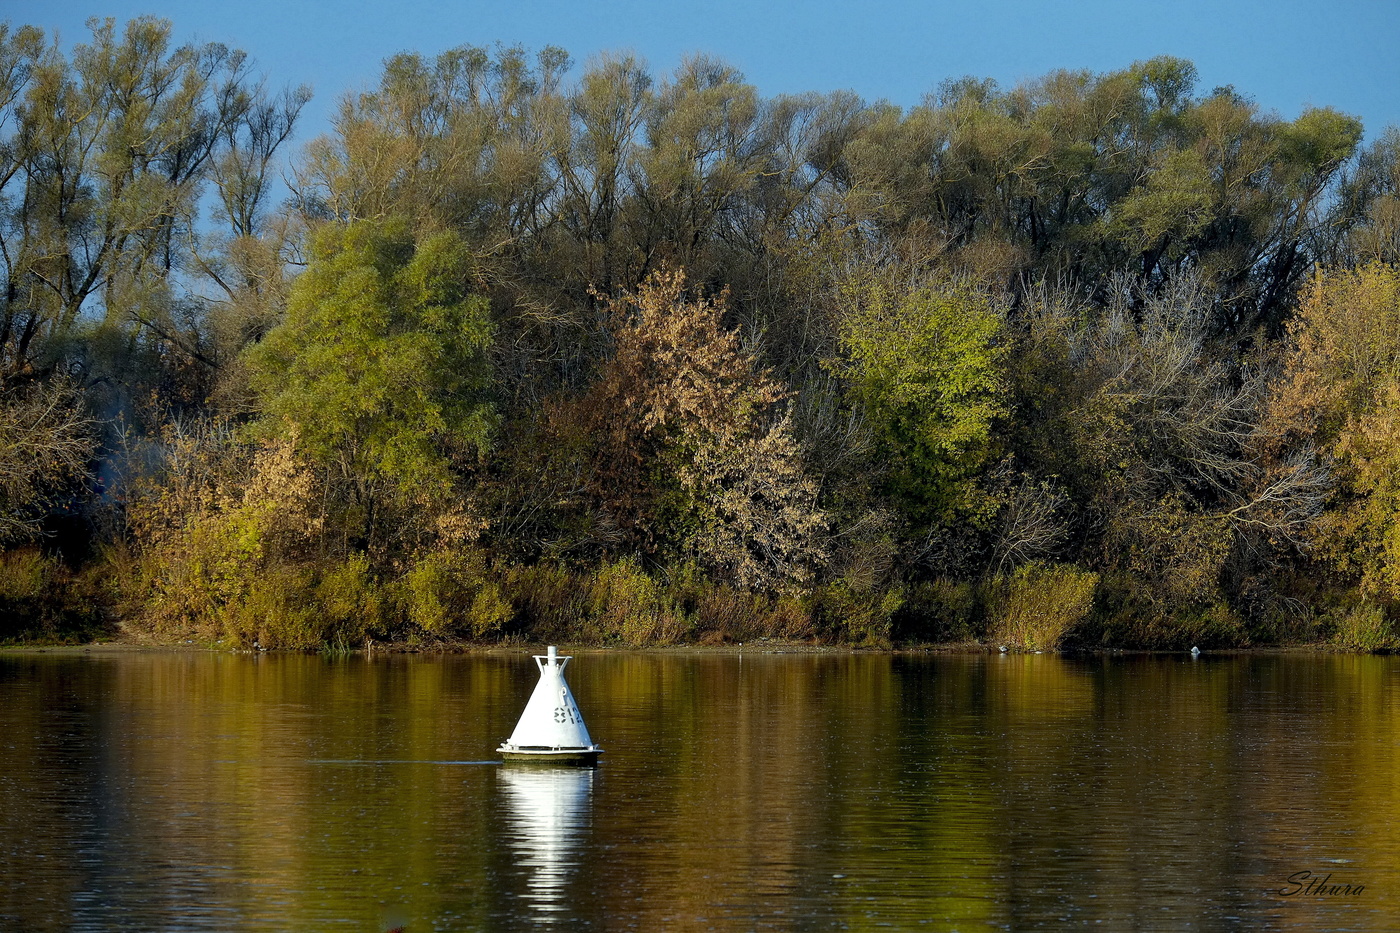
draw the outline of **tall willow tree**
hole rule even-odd
[[[1104,74],[1060,71],[1004,91],[993,82],[965,79],[949,82],[926,103],[905,113],[889,107],[845,150],[852,204],[886,236],[917,239],[979,274],[1010,284],[1026,273],[1070,277],[1102,289],[1115,271],[1130,271],[1150,285],[1194,267],[1203,271],[1216,291],[1216,329],[1241,333],[1265,324],[1276,332],[1315,259],[1326,254],[1337,229],[1328,197],[1361,139],[1361,122],[1329,108],[1312,108],[1290,122],[1268,114],[1228,87],[1197,98],[1195,68],[1187,61],[1163,57]]]
[[[331,218],[345,222],[399,215],[433,219],[437,223],[499,246],[535,230],[544,217],[545,196],[552,190],[553,168],[548,159],[563,111],[558,106],[558,86],[569,59],[560,49],[546,48],[531,60],[520,47],[502,48],[494,58],[487,49],[463,45],[429,59],[409,52],[387,59],[379,86],[371,92],[344,97],[333,120],[333,133],[314,141],[298,174],[301,203],[312,219]]]
[[[85,359],[77,343],[85,326],[97,320],[129,342],[149,338],[187,357],[199,357],[199,334],[181,322],[178,279],[188,264],[198,233],[199,202],[211,179],[217,181],[224,215],[239,235],[250,235],[265,201],[273,154],[288,135],[307,93],[299,90],[271,102],[251,75],[247,55],[218,44],[172,47],[170,23],[146,16],[129,22],[120,34],[112,20],[91,20],[92,41],[76,46],[70,58],[33,28],[0,29],[0,259],[6,289],[0,295],[0,378],[10,380],[48,373],[64,361]]]

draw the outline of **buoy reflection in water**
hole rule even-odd
[[[594,769],[545,766],[506,766],[500,769],[498,783],[505,808],[510,846],[516,852],[516,863],[528,872],[527,895],[540,920],[552,920],[568,908],[568,884],[579,861],[580,844],[591,819]]]

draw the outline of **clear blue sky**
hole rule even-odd
[[[120,22],[145,13],[171,19],[178,41],[218,41],[248,51],[272,86],[311,84],[317,96],[302,119],[301,142],[325,131],[331,107],[343,93],[373,85],[383,59],[401,50],[432,54],[457,45],[521,44],[530,50],[553,44],[565,48],[579,65],[599,52],[629,50],[640,54],[660,78],[691,52],[707,52],[739,68],[763,95],[848,89],[868,100],[885,99],[908,108],[949,76],[992,77],[1006,87],[1062,67],[1107,72],[1162,53],[1190,59],[1199,68],[1199,94],[1227,83],[1288,120],[1307,106],[1332,106],[1363,119],[1369,140],[1400,121],[1400,3],[1395,0],[1153,0],[961,0],[867,0],[859,2],[734,0],[701,3],[684,0],[435,0],[301,2],[288,0],[0,0],[0,19],[58,30],[65,48],[89,35],[83,23],[91,16],[111,16]]]

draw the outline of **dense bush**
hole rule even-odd
[[[1053,650],[1059,647],[1087,617],[1092,609],[1099,575],[1071,566],[1046,564],[1037,562],[1024,565],[1008,576],[991,581],[988,585],[989,637],[1000,645],[1021,650]]]

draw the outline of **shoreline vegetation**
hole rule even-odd
[[[868,646],[763,638],[753,642],[632,646],[584,642],[555,644],[561,654],[583,655],[628,652],[684,656],[791,655],[818,656],[874,655],[922,655],[1024,657],[1036,655],[1066,659],[1083,658],[1188,657],[1207,660],[1236,657],[1273,656],[1357,656],[1357,651],[1331,642],[1210,649],[1193,656],[1188,649],[1100,647],[1041,650],[1011,648],[977,642]],[[46,641],[0,644],[0,656],[47,654],[62,656],[89,656],[176,653],[206,654],[219,653],[253,656],[321,657],[326,659],[424,656],[439,657],[458,655],[531,655],[544,652],[547,642],[513,639],[478,642],[459,640],[430,644],[374,644],[341,650],[325,646],[317,650],[244,648],[218,644],[143,642],[119,638],[77,642]],[[1381,658],[1395,653],[1394,648],[1360,653]]]
[[[1191,62],[1163,56],[1105,73],[1060,70],[1007,89],[977,77],[950,78],[908,110],[845,92],[766,97],[723,61],[696,55],[662,76],[627,54],[602,54],[577,67],[563,50],[462,46],[430,58],[407,52],[385,61],[377,87],[344,95],[330,125],[298,152],[290,145],[311,92],[259,80],[247,55],[216,43],[179,47],[170,22],[92,20],[90,39],[63,49],[33,26],[0,26],[0,593],[0,644],[124,643],[300,651],[439,650],[546,643],[631,648],[769,643],[881,650],[942,645],[1018,651],[1229,650],[1294,646],[1390,652],[1400,635],[1400,129],[1365,136],[1359,119],[1322,106],[1285,120],[1233,88],[1200,89]]]

